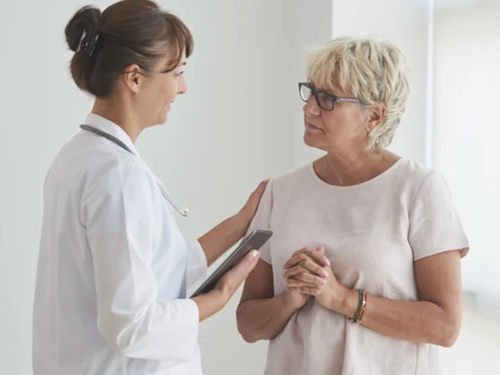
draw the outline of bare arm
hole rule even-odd
[[[273,277],[272,266],[264,261],[260,260],[255,269],[246,281],[241,299],[240,304],[237,310],[237,319],[238,329],[245,341],[254,343],[259,340],[270,340],[280,333],[291,317],[299,307],[295,307],[287,301],[287,292],[274,297],[273,288]]]
[[[381,334],[403,340],[435,344],[446,347],[452,346],[458,337],[461,325],[462,313],[462,298],[460,256],[460,251],[448,251],[419,260],[415,262],[415,275],[420,296],[419,301],[400,301],[369,295],[367,299],[367,308],[362,320],[363,325]],[[357,309],[359,295],[357,291],[346,288],[337,281],[331,269],[326,268],[329,273],[328,282],[317,299],[324,306],[349,318],[353,317]],[[304,282],[294,279],[289,279],[288,284],[295,287],[300,286]],[[296,262],[292,261],[288,266]]]
[[[363,318],[363,325],[384,335],[408,341],[430,343],[450,348],[456,341],[460,332],[462,316],[462,300],[460,254],[457,250],[428,257],[415,262],[415,273],[420,296],[420,301],[396,301],[369,295],[366,313]],[[343,313],[353,315],[357,308],[358,295],[356,291],[348,291],[342,305]]]
[[[241,239],[244,235],[247,229],[251,219],[247,217],[241,212],[227,219],[218,225],[201,237],[198,240],[204,251],[207,261],[208,266],[210,266],[221,256]]]
[[[310,249],[304,248],[295,253],[309,252],[314,260],[306,264],[314,275],[309,274],[304,276],[307,282],[301,293],[294,289],[289,289],[278,296],[274,296],[273,275],[272,266],[261,260],[247,280],[237,312],[238,330],[246,342],[255,342],[259,340],[271,340],[281,332],[295,312],[301,308],[311,296],[319,294],[318,285],[325,285],[327,273],[317,264],[326,265],[328,261],[324,255],[324,251],[314,252]]]
[[[203,248],[207,261],[209,267],[222,255],[244,236],[257,209],[268,182],[267,180],[260,184],[257,188],[251,195],[242,210],[237,214],[227,219],[221,223],[204,235],[198,240]]]

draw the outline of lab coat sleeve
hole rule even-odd
[[[189,250],[187,273],[186,277],[187,283],[187,295],[190,297],[205,280],[207,276],[207,270],[208,268],[206,255],[199,241],[194,241],[188,244]]]
[[[161,236],[161,226],[174,224],[162,222],[161,211],[161,199],[152,176],[140,165],[117,164],[101,175],[99,180],[88,182],[82,200],[82,217],[91,251],[94,271],[98,315],[97,324],[102,337],[118,352],[127,357],[151,360],[164,360],[176,362],[188,361],[196,355],[198,350],[197,341],[198,337],[199,313],[196,303],[190,299],[166,300],[158,299],[158,283],[152,268],[154,253]],[[175,249],[162,249],[162,251],[171,251],[175,253]]]

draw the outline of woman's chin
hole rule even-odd
[[[320,143],[318,139],[319,138],[312,134],[306,131],[304,134],[303,139],[304,142],[307,146],[316,148],[318,147]]]
[[[168,114],[170,110],[170,104],[163,108],[163,110],[159,113],[158,120],[158,124],[162,125],[166,123],[167,122]]]

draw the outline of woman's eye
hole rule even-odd
[[[322,102],[326,104],[332,104],[334,99],[330,96],[326,94],[322,93],[324,94],[320,94],[319,97]]]

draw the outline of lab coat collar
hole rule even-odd
[[[127,145],[132,152],[139,158],[140,158],[139,154],[134,144],[126,132],[119,126],[113,122],[101,116],[94,113],[90,113],[87,117],[85,124],[93,127],[109,134],[115,137]]]

